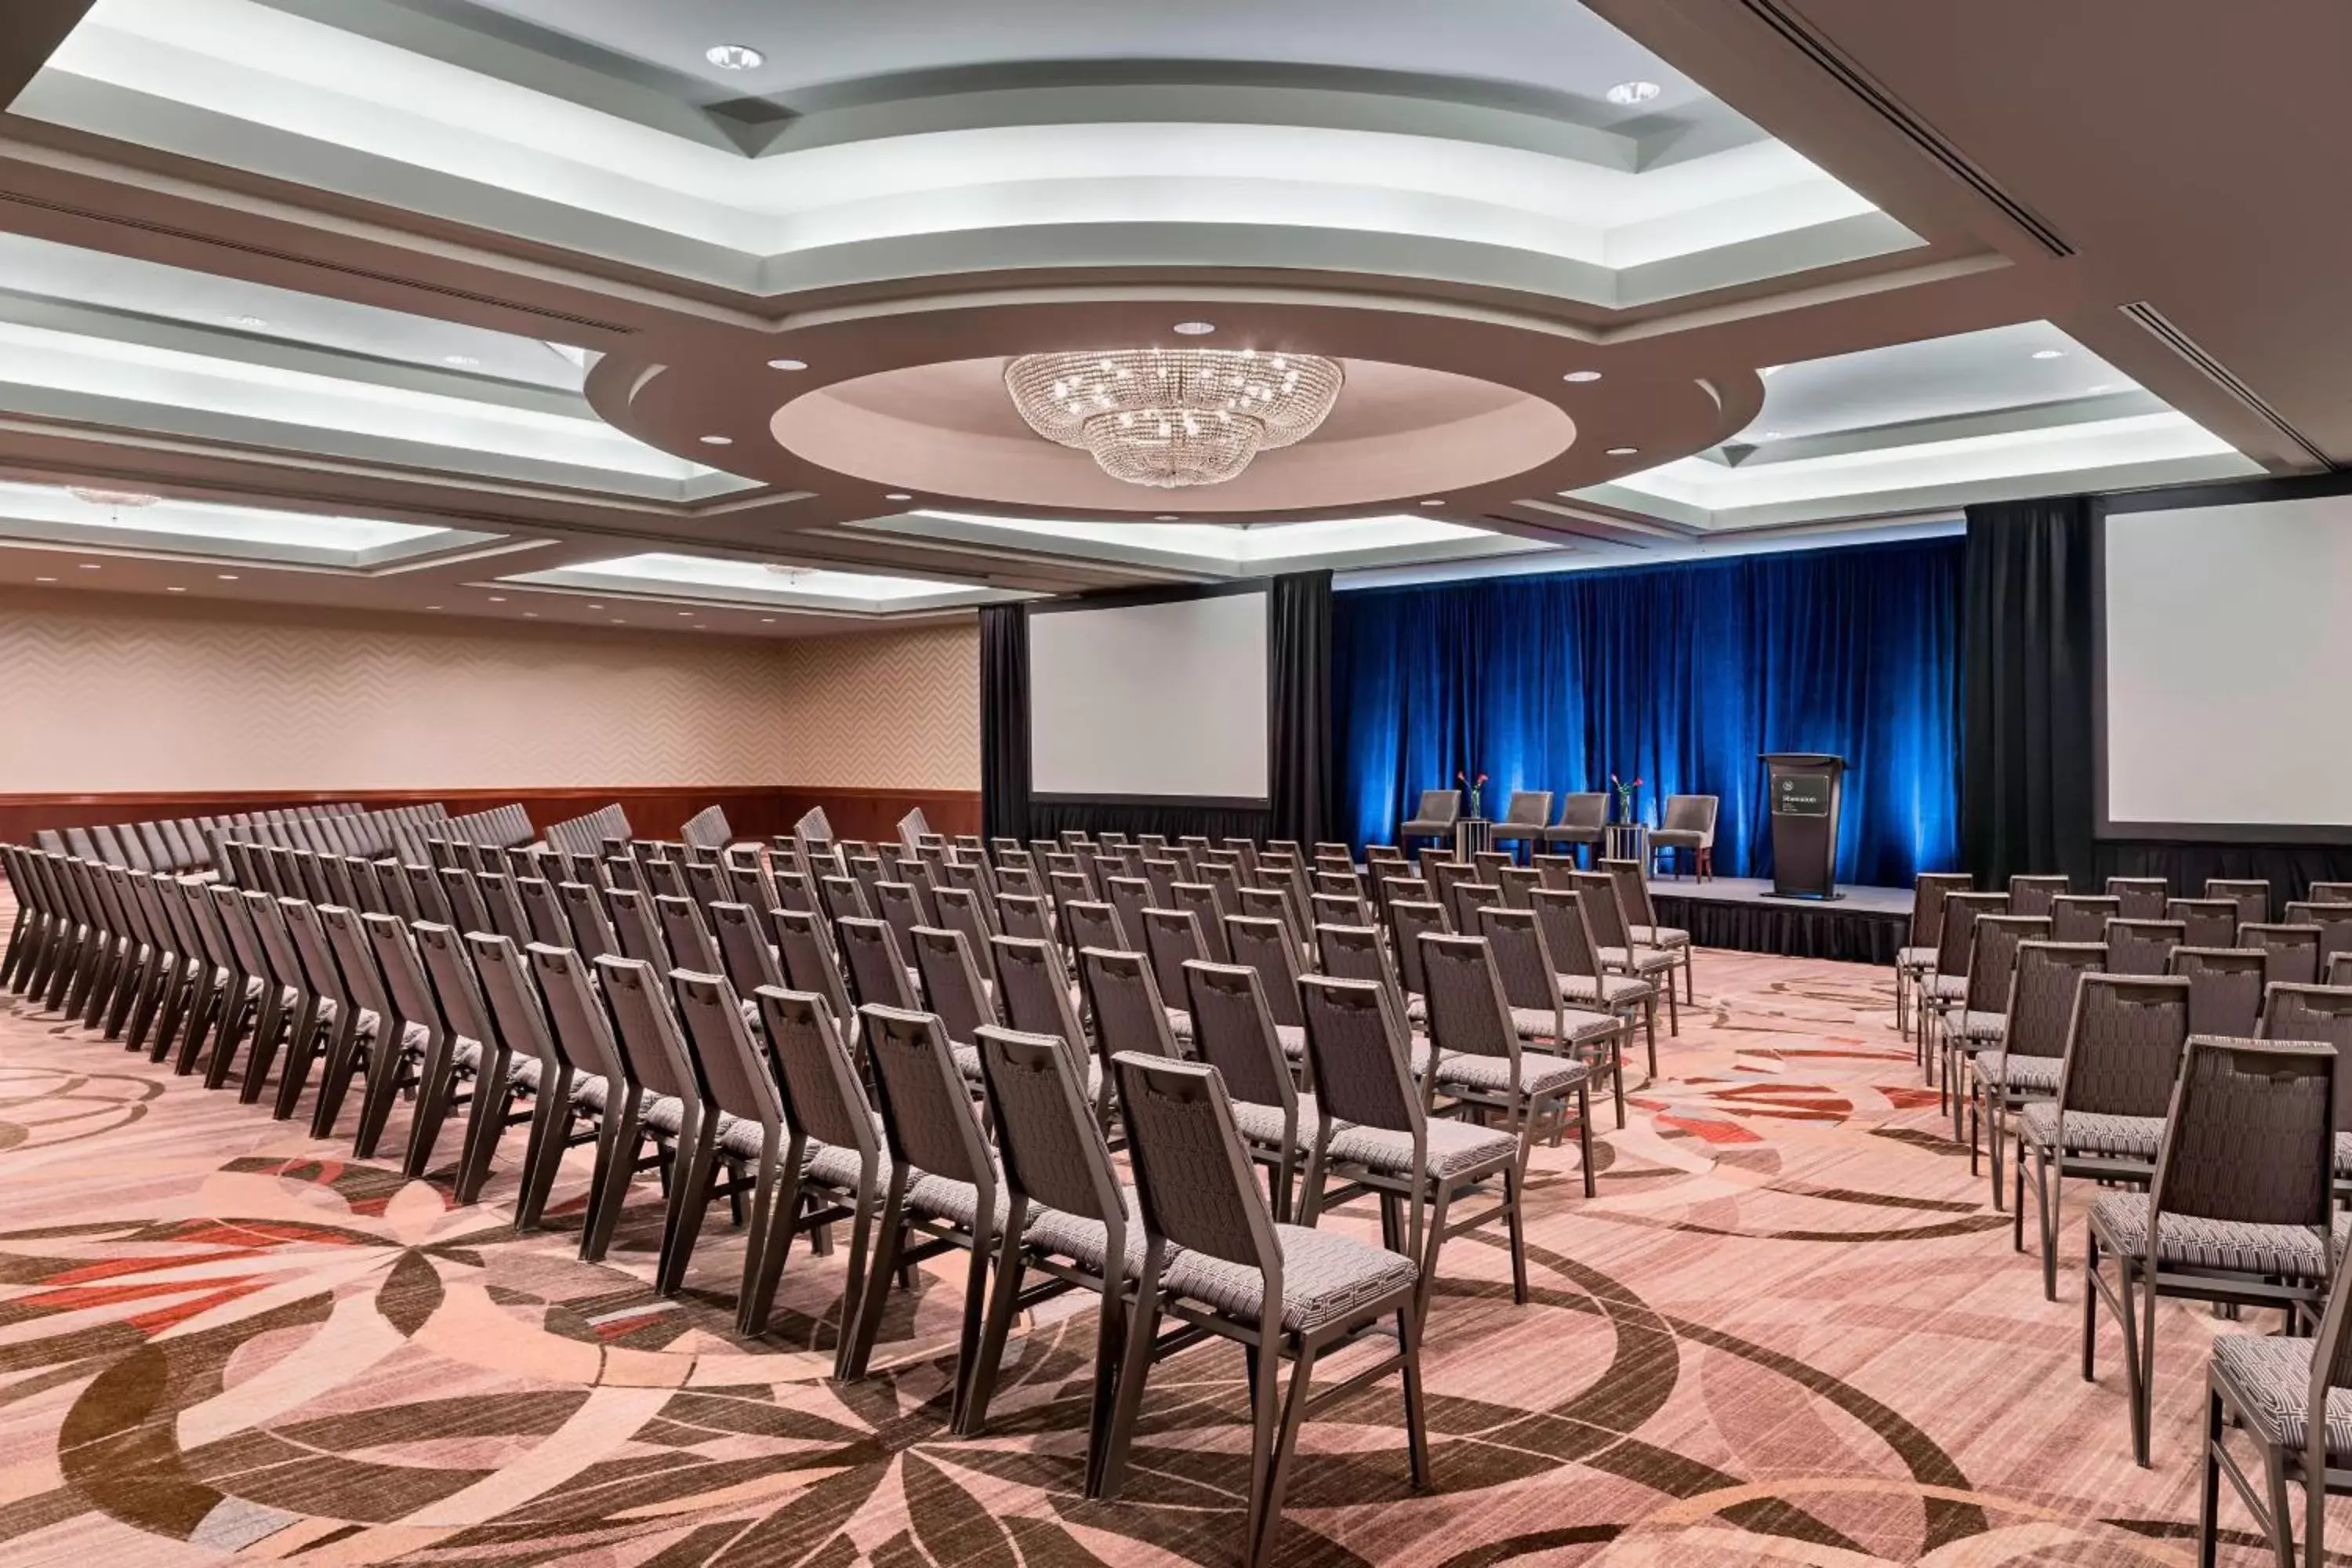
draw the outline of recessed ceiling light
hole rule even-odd
[[[37,584],[54,584],[58,580],[52,576],[37,576],[33,580]]]
[[[677,613],[682,618],[691,618],[694,613],[690,611],[681,611]]]
[[[615,618],[611,620],[610,624],[616,626],[625,626],[627,623],[625,619]]]
[[[443,606],[436,605],[430,605],[424,607],[428,611],[436,612],[442,610]]]
[[[2032,357],[2038,361],[2049,361],[2065,357],[2063,350],[2046,348],[2033,353]]]
[[[232,582],[239,580],[238,574],[218,574],[218,580]]]
[[[97,571],[101,569],[101,563],[88,562],[78,563],[80,570],[89,571]]]
[[[1602,373],[1587,369],[1572,371],[1564,374],[1563,381],[1574,384],[1587,384],[1596,382],[1602,379]]]
[[[1427,499],[1419,502],[1423,507],[1429,508],[1442,507],[1447,503],[1442,499]]]
[[[762,617],[761,624],[775,624],[777,617]]]
[[[586,606],[593,611],[602,611],[605,607],[603,604],[592,603]]]
[[[699,438],[701,444],[715,447],[725,447],[733,445],[732,437],[716,434],[704,436]]]
[[[244,329],[256,330],[267,328],[270,324],[268,319],[254,314],[242,314],[231,318],[231,324]]]
[[[1613,447],[1606,449],[1606,455],[1612,457],[1627,457],[1638,455],[1639,448],[1632,447]]]
[[[463,368],[478,367],[481,363],[476,356],[457,353],[444,356],[444,363],[452,366]]]
[[[166,592],[176,594],[184,593],[187,590],[183,586],[166,586]]]
[[[501,604],[507,602],[505,596],[492,595],[488,597],[488,602],[494,604]]]
[[[1198,336],[1213,333],[1216,329],[1213,323],[1201,321],[1186,321],[1175,324],[1171,330],[1179,335]]]
[[[1611,103],[1622,106],[1632,106],[1650,101],[1660,96],[1662,89],[1659,84],[1649,80],[1635,79],[1618,83],[1608,89],[1605,95]]]
[[[770,367],[780,371],[795,372],[807,370],[807,363],[797,359],[779,358],[768,362]]]
[[[1155,518],[1155,521],[1165,522],[1175,522],[1180,521],[1180,517],[1176,514],[1160,514]]]
[[[757,69],[765,63],[765,56],[758,49],[741,44],[723,44],[708,48],[705,58],[711,64],[722,69],[739,71]]]
[[[887,500],[897,502],[909,501],[913,499],[910,493],[905,492],[887,492],[884,498]]]
[[[538,618],[538,613],[534,612],[522,612],[522,618]]]

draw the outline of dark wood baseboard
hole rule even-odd
[[[908,810],[920,806],[935,831],[952,834],[981,831],[980,792],[785,785],[743,786],[690,785],[431,790],[254,791],[0,794],[0,842],[28,843],[37,829],[234,814],[310,804],[356,801],[375,809],[440,801],[455,815],[520,802],[540,827],[619,802],[637,834],[649,837],[674,837],[686,819],[709,805],[719,805],[739,836],[760,838],[785,831],[813,806],[824,806],[838,835],[875,840],[888,837]]]

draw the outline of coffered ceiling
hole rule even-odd
[[[585,623],[623,618],[768,637],[961,613],[995,598],[1320,566],[1393,574],[1570,568],[1948,522],[1969,500],[2318,468],[2352,455],[2343,286],[2352,219],[2321,198],[2352,118],[2320,62],[2348,58],[2352,22],[2321,5],[2147,0],[2128,13],[2009,0],[1463,0],[1439,13],[1387,0],[1115,7],[1070,0],[16,0],[0,52],[0,580]],[[1348,375],[1326,427],[1218,487],[1143,489],[1029,432],[1005,397],[1005,360],[1045,351],[1158,346],[1325,355]],[[747,69],[712,63],[721,45],[758,54]]]

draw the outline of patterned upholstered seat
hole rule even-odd
[[[2296,1453],[2304,1449],[2307,1441],[2314,1340],[2249,1334],[2230,1334],[2214,1341],[2210,1366],[2214,1380],[2227,1384],[2255,1436]],[[2326,1448],[2331,1462],[2352,1456],[2352,1389],[2330,1389],[2326,1412]]]
[[[976,1184],[920,1172],[909,1184],[904,1201],[909,1214],[946,1221],[969,1230],[977,1223],[978,1192]],[[1009,1220],[1010,1206],[1008,1191],[1000,1174],[994,1184],[993,1221],[1000,1232]]]
[[[1100,1221],[1055,1209],[1039,1207],[1035,1212],[1024,1239],[1031,1247],[1050,1254],[1070,1258],[1085,1268],[1099,1273],[1107,1264],[1108,1227]],[[1130,1277],[1139,1275],[1147,1247],[1139,1197],[1133,1186],[1122,1186],[1120,1195],[1127,1217],[1123,1261],[1124,1270]]]
[[[1281,1251],[1283,1287],[1281,1323],[1287,1331],[1303,1332],[1348,1315],[1355,1307],[1414,1283],[1418,1271],[1412,1259],[1339,1233],[1276,1223],[1272,1228]],[[1164,1266],[1163,1285],[1169,1293],[1207,1305],[1226,1315],[1246,1321],[1257,1319],[1264,1303],[1265,1277],[1256,1267],[1234,1263],[1200,1251],[1178,1251]]]
[[[1613,1007],[1645,1001],[1654,994],[1655,987],[1648,981],[1622,974],[1594,975],[1563,974],[1559,977],[1562,1001],[1572,1005]]]
[[[1685,929],[1660,925],[1631,924],[1628,932],[1637,946],[1645,946],[1664,950],[1678,949],[1691,945],[1690,933]]]
[[[1897,963],[1899,967],[1916,973],[1933,969],[1937,958],[1937,949],[1933,946],[1906,946],[1898,950]]]
[[[1279,1106],[1234,1100],[1232,1106],[1234,1123],[1244,1137],[1253,1142],[1269,1147],[1279,1146],[1283,1139],[1283,1110]],[[1298,1095],[1294,1147],[1302,1153],[1310,1147],[1320,1111],[1312,1094]]]
[[[2009,1055],[1995,1050],[1976,1053],[1972,1059],[1972,1070],[1977,1082],[1993,1088],[2006,1088],[2021,1093],[2055,1095],[2063,1065],[2063,1058]]]
[[[2006,1014],[1975,1010],[1961,1012],[1953,1026],[1955,1035],[1961,1040],[1974,1042],[1998,1042],[2004,1036],[2007,1026]]]
[[[1431,1177],[1443,1179],[1507,1164],[1516,1157],[1517,1142],[1507,1133],[1465,1121],[1437,1118],[1427,1121],[1423,1168]],[[1366,1168],[1378,1173],[1401,1176],[1410,1173],[1412,1139],[1411,1133],[1341,1123],[1335,1126],[1326,1152],[1329,1160]]]
[[[1567,1009],[1558,1017],[1549,1009],[1513,1006],[1508,1010],[1514,1026],[1522,1040],[1551,1040],[1558,1026],[1566,1041],[1575,1042],[1609,1037],[1621,1028],[1619,1019],[1608,1015]]]
[[[1938,973],[1927,977],[1926,983],[1927,997],[1936,1001],[1956,1005],[1966,1001],[1969,978],[1964,974],[1954,974]]]
[[[2352,1133],[2336,1133],[2334,1138],[2333,1150],[2334,1169],[2338,1177],[2352,1177]]]
[[[2165,1125],[2163,1117],[2139,1117],[2073,1110],[2064,1116],[2064,1148],[2069,1152],[2110,1158],[2154,1161]],[[2027,1106],[2019,1113],[2019,1124],[2025,1140],[2044,1150],[2059,1149],[2060,1113],[2053,1101],[2039,1101]]]
[[[1488,1093],[1501,1093],[1509,1088],[1511,1063],[1507,1057],[1457,1052],[1444,1055],[1436,1070],[1440,1088],[1458,1087]],[[1589,1078],[1589,1069],[1583,1062],[1530,1054],[1520,1058],[1521,1089],[1531,1097],[1547,1098],[1569,1091]]]
[[[2301,1279],[2325,1279],[2327,1265],[2326,1240],[2315,1228],[2299,1226],[2248,1223],[2168,1213],[2158,1229],[2158,1264],[2228,1270]],[[2137,1256],[2145,1253],[2151,1203],[2144,1193],[2106,1192],[2094,1199],[2089,1221],[2111,1252]]]

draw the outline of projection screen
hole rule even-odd
[[[1183,801],[1239,806],[1265,805],[1269,795],[1268,596],[1263,585],[1247,590],[1097,605],[1082,600],[1033,605],[1029,616],[1032,791],[1034,798],[1049,801]]]
[[[2352,495],[2158,510],[2111,510],[2103,521],[2102,604],[2104,833],[2105,837],[2321,843],[2352,839],[2352,726],[2346,723],[2345,670],[2352,669]]]

